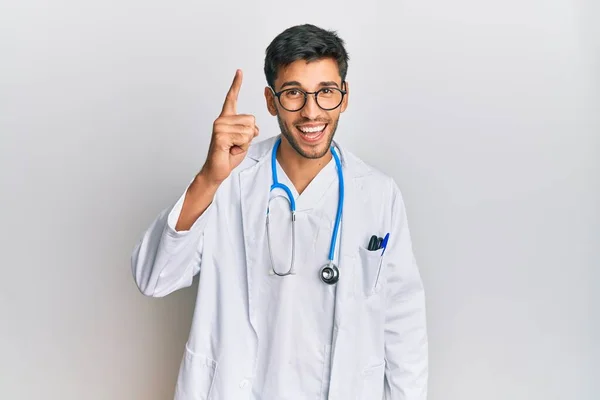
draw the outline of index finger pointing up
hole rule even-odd
[[[221,116],[232,115],[237,115],[237,103],[238,97],[242,82],[243,75],[241,70],[237,69],[235,74],[234,79],[230,88],[228,92],[222,109]]]

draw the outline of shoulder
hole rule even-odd
[[[348,178],[353,180],[357,195],[361,197],[361,201],[366,210],[378,209],[382,215],[390,216],[394,219],[402,220],[406,211],[406,207],[403,194],[399,184],[391,175],[362,159],[351,151],[343,147],[336,143],[336,147],[341,149],[341,153],[344,155]]]
[[[359,185],[367,195],[376,193],[377,195],[387,194],[392,197],[400,194],[400,190],[398,184],[391,175],[361,158],[350,150],[336,143],[336,148],[340,149],[344,159],[344,163],[349,177],[359,184]]]
[[[406,220],[406,210],[405,203],[402,192],[399,185],[392,175],[371,164],[367,161],[362,159],[351,151],[341,148],[345,158],[348,179],[352,179],[353,188],[352,194],[356,195],[358,203],[361,207],[360,214],[368,220],[373,221],[378,221],[381,226],[396,226],[404,224]]]

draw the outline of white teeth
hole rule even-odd
[[[305,133],[312,133],[321,132],[325,127],[325,125],[321,125],[323,126],[311,127],[299,127],[300,130]]]

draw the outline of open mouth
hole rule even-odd
[[[311,142],[318,141],[322,136],[326,129],[328,124],[319,124],[321,125],[299,126],[295,126],[301,133],[304,140]]]

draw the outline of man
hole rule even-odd
[[[131,256],[134,279],[144,295],[160,297],[191,284],[194,276],[199,273],[199,287],[191,331],[180,368],[175,395],[176,400],[223,399],[374,399],[425,400],[427,395],[428,362],[424,291],[412,250],[406,214],[400,190],[391,178],[364,163],[333,140],[341,113],[348,107],[349,87],[346,79],[348,58],[343,42],[335,33],[310,25],[290,27],[275,38],[267,49],[264,69],[268,84],[264,93],[268,110],[278,120],[281,135],[250,144],[259,132],[254,116],[237,114],[236,103],[242,82],[242,73],[238,69],[219,116],[214,122],[211,141],[206,161],[174,206],[165,209],[148,228]]]

